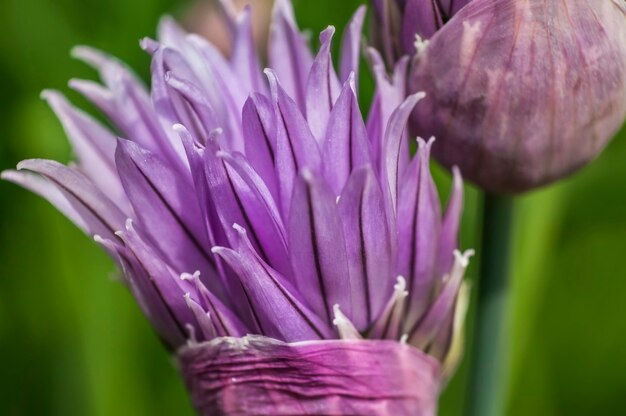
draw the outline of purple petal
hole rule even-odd
[[[351,76],[344,86],[340,96],[330,115],[323,148],[323,174],[335,195],[339,195],[352,171],[364,165],[371,165],[370,146],[365,125],[363,121],[354,89],[353,76]]]
[[[276,0],[274,6],[269,44],[269,65],[276,73],[288,94],[292,97],[301,111],[305,111],[306,84],[313,61],[313,57],[307,41],[296,26],[291,2],[287,0]]]
[[[424,97],[424,93],[418,93],[408,97],[391,115],[386,129],[383,143],[384,157],[382,160],[383,164],[381,171],[385,172],[391,198],[392,207],[396,207],[398,199],[398,189],[401,183],[399,180],[402,173],[402,167],[401,160],[408,157],[409,148],[406,137],[407,122],[416,104]]]
[[[110,252],[115,252],[128,286],[143,312],[150,322],[159,336],[171,351],[185,343],[187,333],[175,315],[173,311],[166,302],[149,274],[134,254],[126,247],[121,246],[110,240],[98,237],[94,239]]]
[[[334,196],[323,182],[313,176],[310,171],[306,170],[297,178],[288,223],[288,231],[290,254],[295,284],[316,313],[331,323],[333,314],[333,305],[338,304],[351,320],[353,316],[353,309],[350,283],[349,279],[345,245],[341,222]]]
[[[233,47],[231,61],[234,71],[246,91],[253,92],[267,92],[267,86],[262,75],[259,59],[253,37],[251,17],[251,5],[246,5],[238,17],[236,21],[235,41]]]
[[[242,284],[254,315],[263,334],[290,342],[319,339],[332,336],[333,331],[305,306],[297,290],[286,279],[273,269],[260,258],[247,238],[243,228],[236,226],[240,240],[236,251],[225,248],[214,248],[213,251],[218,254],[235,270]]]
[[[126,224],[125,230],[117,233],[136,260],[136,265],[142,270],[135,270],[134,276],[143,294],[156,298],[150,300],[151,305],[161,300],[166,311],[176,323],[177,335],[187,338],[187,332],[184,328],[187,323],[196,327],[196,320],[192,312],[186,304],[184,296],[191,287],[189,283],[179,278],[180,274],[173,271],[171,267],[162,260],[159,254],[142,239],[134,228],[130,219]],[[152,285],[152,290],[148,287]]]
[[[228,164],[227,172],[246,213],[244,220],[249,219],[259,240],[263,252],[268,254],[266,258],[270,265],[286,276],[291,276],[291,268],[288,260],[286,235],[282,219],[279,211],[269,191],[262,180],[250,166],[243,155],[239,154],[232,155],[225,152],[219,152],[218,156],[225,160]]]
[[[268,263],[283,273],[289,273],[290,268],[288,258],[284,230],[277,211],[267,189],[260,189],[262,182],[258,177],[252,177],[253,171],[243,166],[228,154],[220,152],[216,145],[208,146],[205,152],[206,173],[211,196],[223,229],[225,230],[231,246],[239,239],[238,234],[232,229],[232,225],[236,223],[248,230],[250,238],[255,248]],[[227,158],[230,163],[225,162]]]
[[[437,278],[443,276],[451,270],[454,260],[453,251],[458,248],[458,237],[463,205],[463,182],[460,171],[457,167],[453,167],[453,186],[442,225],[436,264],[435,271]]]
[[[354,312],[352,320],[357,328],[362,332],[381,313],[393,285],[392,254],[392,248],[391,235],[386,216],[383,195],[377,180],[371,168],[360,168],[352,174],[339,200],[339,212],[342,220],[348,259],[350,282],[353,293],[353,308]]]
[[[251,165],[261,177],[266,184],[273,196],[278,200],[278,186],[276,174],[275,160],[276,146],[276,120],[271,101],[261,94],[252,94],[246,102],[243,108],[242,115],[243,132],[245,140],[245,153]]]
[[[172,141],[160,124],[145,88],[133,73],[116,60],[94,49],[83,47],[76,47],[72,52],[74,56],[88,63],[98,69],[105,84],[106,88],[90,81],[70,80],[70,86],[82,94],[101,110],[123,134],[124,138],[137,142],[141,146],[159,155],[173,164],[182,166],[180,149],[175,148],[176,142]]]
[[[463,254],[456,251],[455,254],[456,260],[452,270],[439,293],[420,321],[415,323],[408,331],[410,343],[418,348],[423,349],[432,342],[437,333],[443,325],[453,309],[462,283],[465,270],[469,262],[469,258],[474,254],[471,250]]]
[[[8,179],[31,186],[43,196],[48,197],[51,203],[62,206],[65,213],[70,214],[70,220],[77,217],[81,220],[76,224],[83,227],[88,233],[101,235],[106,238],[115,240],[115,232],[123,228],[126,217],[124,213],[86,177],[76,170],[61,164],[55,161],[39,159],[33,159],[20,162],[17,167],[18,170],[32,171],[44,177],[49,181],[60,191],[67,202],[61,200],[59,194],[44,187],[41,183],[15,173],[2,175]],[[70,205],[74,211],[68,210]]]
[[[321,160],[319,145],[312,134],[304,117],[293,101],[278,82],[274,73],[270,70],[266,70],[271,89],[275,115],[277,120],[276,167],[283,216],[287,218],[292,196],[293,184],[296,176],[302,169],[307,168],[316,173],[320,172]]]
[[[287,344],[265,337],[249,336],[242,339],[222,338],[201,345],[183,348],[178,356],[186,384],[191,393],[193,404],[200,415],[222,414],[243,415],[247,414],[284,415],[326,415],[435,416],[439,391],[439,366],[435,360],[418,350],[394,341],[351,341],[337,340]]]
[[[366,6],[363,5],[358,8],[345,28],[342,39],[340,59],[340,82],[345,83],[348,79],[351,73],[355,73],[355,85],[359,85],[359,78],[358,78],[363,26],[366,10]]]
[[[187,297],[211,317],[211,326],[215,331],[217,336],[242,336],[250,332],[247,328],[231,310],[232,306],[228,307],[208,290],[200,278],[199,273],[190,274],[183,273],[180,279],[189,280],[193,283],[195,290],[192,296]]]
[[[424,311],[433,291],[435,262],[441,227],[441,218],[439,202],[434,182],[430,173],[429,162],[430,148],[432,141],[427,144],[420,140],[418,153],[408,170],[402,183],[398,207],[398,273],[407,277],[407,289],[409,293],[405,326],[411,327],[420,317]]]
[[[334,27],[330,26],[320,34],[320,49],[312,65],[310,73],[308,78],[306,92],[306,110],[307,120],[313,134],[320,144],[323,142],[331,110],[340,93],[341,87],[336,73],[334,69],[330,49],[333,36],[335,31]]]
[[[42,93],[42,97],[47,101],[61,122],[68,137],[78,160],[79,167],[88,177],[126,213],[130,213],[130,206],[117,175],[114,158],[116,143],[116,137],[106,128],[90,116],[71,105],[63,95],[55,91],[47,90]]]
[[[206,278],[210,278],[207,284],[214,293],[221,294],[220,282],[214,278],[215,262],[212,254],[197,198],[193,186],[187,177],[183,176],[164,163],[157,156],[129,141],[120,140],[116,154],[116,162],[122,183],[137,215],[138,222],[146,231],[162,256],[179,272],[200,270]]]

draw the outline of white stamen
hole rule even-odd
[[[245,228],[240,225],[236,223],[233,223],[232,227],[239,233],[241,234],[245,234],[246,232]]]
[[[339,204],[341,196],[339,194],[336,198],[336,204]]]
[[[406,333],[404,333],[400,338],[399,342],[402,344],[407,344],[409,335]]]
[[[180,275],[180,279],[184,281],[193,281],[199,279],[200,275],[200,271],[196,271],[192,274],[187,273],[183,273]]]
[[[406,280],[403,276],[399,275],[398,277],[397,275],[397,282],[394,286],[394,297],[397,303],[397,301],[404,298],[408,296],[408,291],[406,291]]]
[[[419,57],[426,49],[428,47],[429,41],[424,39],[418,34],[416,34],[415,37],[414,46],[416,51],[416,55]]]
[[[338,304],[335,304],[333,308],[334,313],[334,317],[333,324],[338,327],[339,334],[341,339],[356,340],[362,339],[361,335],[350,320],[342,313]]]

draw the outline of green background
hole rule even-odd
[[[117,282],[114,266],[101,251],[46,202],[11,184],[0,182],[0,415],[184,415],[192,413],[175,368],[123,286]],[[512,349],[507,415],[623,415],[626,398],[626,270],[626,134],[621,134],[595,163],[566,182],[518,198],[515,226],[514,295],[510,310],[513,323],[508,341]],[[61,128],[38,94],[44,88],[66,89],[69,77],[95,77],[91,71],[69,58],[69,49],[76,44],[89,44],[116,54],[146,77],[149,60],[138,48],[138,38],[153,34],[157,18],[165,12],[177,14],[187,3],[171,0],[1,0],[0,11],[0,168],[4,169],[27,157],[44,157],[67,161],[71,154]],[[341,28],[359,0],[302,0],[294,2],[301,26],[317,32],[330,22]],[[441,398],[441,415],[459,415],[465,400],[466,362]],[[477,245],[479,196],[469,185],[462,242],[465,248]],[[438,170],[443,195],[447,194],[448,176]],[[476,279],[476,261],[468,274]],[[85,104],[73,94],[69,94],[78,103]]]

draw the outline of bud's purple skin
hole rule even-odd
[[[222,0],[233,52],[228,59],[206,40],[186,33],[168,17],[161,22],[157,40],[144,39],[141,46],[152,55],[151,87],[148,91],[124,65],[107,55],[86,47],[76,48],[75,55],[98,69],[104,84],[74,79],[70,85],[88,98],[110,119],[114,131],[72,106],[62,94],[50,90],[44,94],[71,139],[78,161],[68,167],[50,160],[26,160],[1,176],[44,196],[112,254],[124,272],[124,280],[161,338],[176,355],[198,411],[204,415],[283,415],[306,414],[413,415],[434,416],[440,387],[459,361],[467,291],[462,279],[471,251],[461,254],[457,249],[463,185],[458,169],[454,169],[454,187],[444,213],[429,167],[431,144],[419,139],[417,155],[411,155],[406,123],[423,94],[406,95],[407,57],[398,61],[391,77],[376,50],[368,50],[376,80],[375,98],[367,119],[363,117],[356,93],[364,8],[359,8],[344,32],[337,74],[330,56],[334,27],[322,31],[319,51],[314,55],[295,23],[290,1],[276,0],[268,50],[271,69],[263,71],[253,42],[249,7],[238,15]]]
[[[435,135],[439,141],[433,149],[435,157],[446,166],[458,165],[466,177],[488,191],[502,193],[517,193],[550,183],[575,171],[596,157],[620,127],[626,114],[626,9],[624,0],[580,0],[560,1],[474,0],[438,31],[426,45],[422,44],[414,63],[409,83],[409,90],[426,91],[427,97],[412,115],[412,129],[418,135]]]
[[[354,415],[389,416],[393,415],[432,416],[436,414],[436,400],[439,390],[439,365],[433,358],[411,347],[390,341],[337,341],[286,343],[259,336],[249,336],[242,338],[219,338],[203,344],[183,348],[179,355],[179,362],[194,405],[202,415]]]

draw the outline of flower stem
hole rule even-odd
[[[486,194],[484,198],[480,274],[477,290],[477,304],[470,378],[470,390],[468,416],[501,416],[504,412],[504,405],[506,390],[506,368],[508,361],[506,344],[509,291],[509,265],[513,211],[513,198],[509,196]]]

